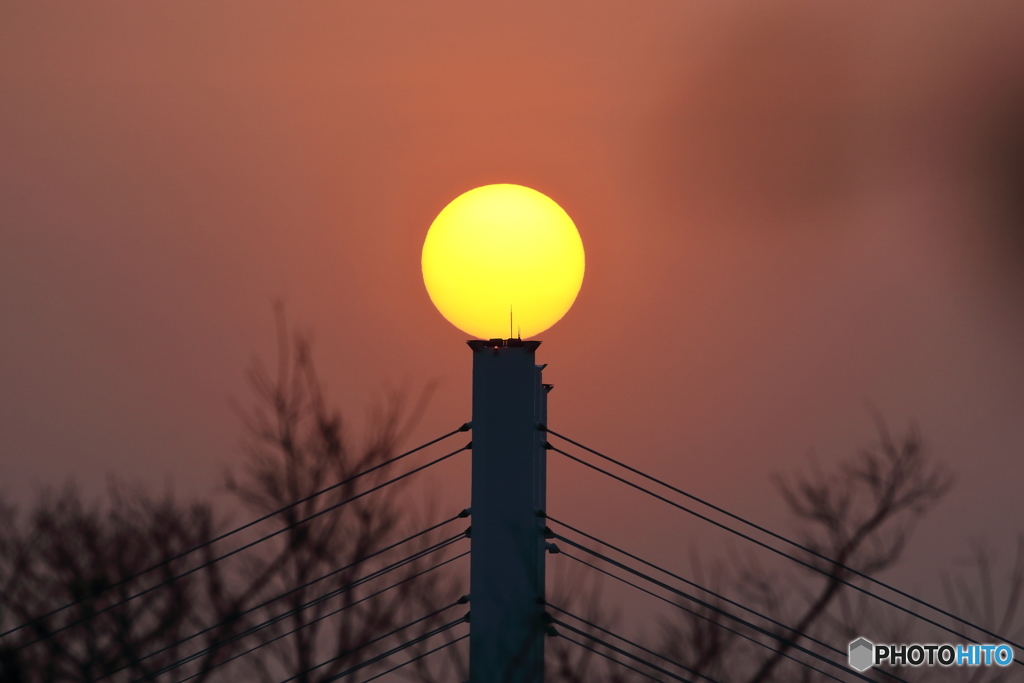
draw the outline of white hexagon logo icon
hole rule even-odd
[[[873,665],[874,653],[874,644],[862,637],[849,644],[849,662],[850,666],[858,671],[864,671]]]

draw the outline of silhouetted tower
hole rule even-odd
[[[468,342],[473,351],[472,450],[472,515],[470,605],[470,663],[471,683],[539,683],[543,680],[545,555],[544,520],[539,513],[546,508],[546,467],[545,434],[537,428],[546,422],[546,394],[551,386],[542,384],[542,366],[535,365],[535,353],[540,341],[498,340]]]

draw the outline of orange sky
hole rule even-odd
[[[901,579],[965,553],[969,536],[1024,529],[1024,245],[1021,210],[1024,10],[1014,2],[574,2],[43,2],[36,0],[0,6],[0,488],[15,498],[71,477],[97,491],[108,474],[197,496],[214,491],[224,464],[238,462],[240,431],[228,399],[246,397],[244,371],[253,355],[273,353],[273,301],[284,300],[292,322],[315,332],[317,360],[332,391],[353,419],[386,388],[442,383],[418,437],[428,438],[468,419],[471,351],[431,305],[419,277],[419,250],[432,217],[456,195],[481,184],[507,182],[532,186],[558,201],[576,221],[587,249],[587,275],[577,303],[564,320],[542,336],[553,426],[738,511],[784,530],[786,521],[768,476],[798,468],[812,451],[828,464],[872,439],[871,403],[898,428],[915,419],[935,453],[955,466],[960,479],[954,493],[920,528]],[[642,502],[596,506],[612,489],[554,460],[550,508],[619,537],[639,524],[651,532],[636,538],[653,555],[664,532],[691,540],[673,516],[653,520]],[[457,476],[444,485],[452,501],[468,495]]]

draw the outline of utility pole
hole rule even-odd
[[[534,364],[538,341],[492,339],[467,342],[473,351],[472,452],[470,618],[470,683],[543,683],[545,554],[544,520],[539,514],[546,506],[546,467],[545,434],[537,428],[546,422],[546,393],[551,387],[542,383],[542,367]]]

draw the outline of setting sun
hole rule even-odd
[[[476,188],[461,195],[446,206],[432,223],[425,239],[422,254],[423,277],[429,296],[443,316],[462,331],[479,338],[532,337],[554,325],[571,307],[581,287],[585,265],[584,249],[577,228],[564,210],[544,194],[519,185],[497,184]]]

